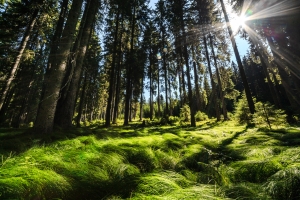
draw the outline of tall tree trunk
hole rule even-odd
[[[157,80],[157,92],[158,90],[157,94],[157,98],[158,110],[158,115],[156,116],[160,117],[161,116],[161,112],[160,107],[161,109],[160,102],[160,73],[159,60],[158,62],[158,70],[157,77],[158,75]]]
[[[0,112],[2,108],[7,95],[10,87],[15,77],[17,71],[19,67],[23,53],[25,49],[31,33],[33,29],[37,19],[39,11],[39,9],[35,9],[32,15],[29,23],[25,31],[19,47],[18,49],[18,53],[16,57],[16,59],[11,69],[7,79],[3,88],[2,93],[0,99]]]
[[[117,53],[118,35],[119,27],[120,11],[120,7],[118,7],[118,9],[116,19],[116,24],[114,36],[114,42],[113,51],[112,62],[110,70],[110,74],[108,96],[107,106],[106,111],[105,126],[110,126],[111,116],[111,110],[113,97],[115,82],[115,65],[116,61]]]
[[[117,73],[116,90],[115,105],[113,116],[113,122],[111,123],[116,124],[117,122],[118,115],[119,109],[120,93],[121,77],[121,68],[122,54],[121,49],[119,49],[119,55],[117,69]],[[120,48],[122,47],[118,47]]]
[[[150,43],[150,54],[149,58],[150,56],[149,63],[150,61],[149,72],[150,90],[150,103],[149,101],[150,105],[150,120],[153,120],[153,73],[152,75],[153,71],[152,66],[153,65],[153,61],[152,56],[153,56],[152,49],[152,36],[151,34]]]
[[[132,73],[133,66],[135,62],[133,53],[134,54],[133,50],[134,40],[135,23],[136,19],[135,17],[136,13],[136,0],[134,0],[133,3],[133,12],[131,22],[131,32],[130,51],[130,63],[127,63],[126,74],[127,78],[126,85],[125,106],[124,121],[124,125],[129,125],[129,116],[131,120],[130,112],[131,108],[130,110],[130,102],[132,94],[132,77],[131,79]]]
[[[210,60],[208,51],[206,35],[205,37],[204,35],[203,39],[206,53],[206,57],[208,65],[208,69],[210,77],[212,90],[211,96],[209,104],[209,111],[210,109],[211,104],[212,106],[212,101],[215,100],[215,109],[217,121],[219,121],[221,119],[220,114],[219,104],[219,100],[217,96],[217,90],[216,85],[213,79],[213,75],[212,73]]]
[[[77,1],[73,1],[64,30],[61,37],[59,49],[57,51],[57,55],[55,64],[46,72],[44,83],[45,85],[43,93],[43,98],[40,103],[34,127],[35,131],[41,133],[45,134],[53,132],[54,117],[59,96],[66,69],[70,49],[73,43],[75,38],[74,36],[76,32],[76,27],[81,11],[83,0],[79,0]]]
[[[169,115],[172,116],[173,114],[172,100],[170,99],[172,99],[171,90],[172,92],[171,87],[171,81],[169,77],[168,81],[169,89],[169,106],[170,104],[169,109]]]
[[[195,111],[193,98],[191,82],[191,76],[189,62],[189,57],[187,47],[186,34],[184,21],[183,14],[183,2],[184,1],[180,0],[180,22],[183,40],[184,44],[183,45],[183,54],[185,59],[185,63],[187,71],[188,90],[188,96],[190,109],[191,121],[191,126],[194,127],[196,126],[195,115]]]
[[[167,83],[168,79],[167,78],[167,74],[168,72],[166,64],[166,53],[164,53],[163,58],[163,63],[164,67],[163,65],[164,71],[165,87],[165,95],[166,101],[165,99],[166,103],[166,107],[165,116],[169,116],[169,111],[168,96],[168,91],[167,87],[168,89]]]
[[[234,51],[235,56],[237,61],[239,70],[243,84],[245,91],[246,96],[249,108],[251,113],[254,114],[255,110],[255,108],[251,93],[249,86],[244,69],[240,56],[239,52],[237,48],[236,41],[235,41],[232,29],[230,23],[225,6],[223,0],[220,0],[222,9],[224,14],[225,19],[230,37]]]
[[[226,102],[224,96],[221,78],[220,75],[217,61],[215,53],[212,39],[212,35],[211,34],[209,35],[210,41],[211,50],[212,52],[215,65],[217,78],[218,82],[219,90],[219,97],[221,101],[222,107],[223,112],[224,120],[228,120],[227,110],[226,106]]]
[[[183,98],[181,99],[182,101],[182,107],[185,103],[186,105],[187,99],[186,101],[187,97],[186,86],[185,77],[184,66],[183,53],[181,47],[180,50],[180,66],[181,78],[182,90],[182,94]]]
[[[90,38],[92,33],[95,16],[98,9],[98,0],[90,0],[91,6],[87,7],[88,10],[85,22],[83,22],[84,24],[80,41],[78,41],[79,45],[78,51],[78,55],[76,59],[76,65],[72,74],[73,74],[71,78],[70,85],[68,91],[66,92],[66,96],[63,100],[62,105],[58,107],[55,118],[58,125],[65,129],[72,127],[72,121],[74,114],[75,107],[76,101],[78,94],[79,86],[82,73],[84,59]]]
[[[142,83],[141,84],[141,88],[140,103],[140,121],[142,121],[143,115],[143,103],[144,103],[143,99],[144,87],[144,82],[143,84],[144,80],[144,76],[143,76],[141,81]]]
[[[83,84],[82,90],[81,92],[80,99],[78,107],[78,115],[76,117],[76,127],[80,127],[80,124],[83,112],[85,100],[86,94],[86,90],[88,82],[87,79],[87,77],[88,75],[86,70],[85,72]]]
[[[69,56],[65,74],[64,79],[62,84],[63,86],[60,93],[60,97],[57,104],[57,108],[56,111],[62,110],[61,109],[61,107],[64,107],[64,103],[66,98],[69,91],[70,84],[73,77],[74,70],[77,64],[76,62],[78,54],[80,51],[80,44],[81,42],[85,24],[89,10],[89,6],[91,5],[91,0],[86,0],[86,3],[84,13],[81,19],[80,26],[76,39]],[[57,117],[55,117],[55,119],[54,123],[59,125],[60,123],[61,122],[57,121]],[[56,115],[57,116],[61,115],[57,113]]]
[[[195,95],[196,95],[195,98],[196,106],[195,104],[196,108],[195,106],[196,111],[199,111],[201,107],[201,99],[200,90],[199,83],[199,79],[197,71],[198,71],[196,65],[196,58],[194,50],[194,46],[192,44],[193,57],[194,61],[193,62],[194,78],[195,76],[194,81],[195,79],[194,83],[196,92]]]

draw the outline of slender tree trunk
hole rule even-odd
[[[7,95],[15,76],[20,64],[22,56],[27,44],[31,33],[33,29],[37,19],[39,11],[39,9],[35,9],[32,15],[29,23],[26,29],[19,47],[18,50],[18,54],[16,57],[16,59],[11,69],[7,79],[3,88],[2,93],[0,99],[0,112],[2,108]]]
[[[117,76],[116,87],[116,91],[115,106],[113,116],[113,122],[111,123],[115,124],[117,123],[117,119],[119,110],[120,92],[121,72],[121,65],[122,53],[120,48],[119,51],[119,55],[117,71]]]
[[[181,68],[180,70],[181,66],[180,61],[179,62],[179,58],[180,57],[176,56],[177,62],[177,68],[176,72],[178,76],[178,83],[179,89],[180,105],[181,109],[183,106],[183,102],[182,89],[181,82],[182,84],[181,77],[181,73],[180,75],[181,71]]]
[[[161,115],[161,113],[160,106],[161,108],[160,103],[160,73],[159,60],[158,62],[158,73],[157,77],[158,75],[157,80],[157,85],[158,89],[156,90],[158,90],[157,97],[158,111],[158,117],[162,116]]]
[[[119,22],[120,14],[120,8],[118,7],[115,31],[114,36],[114,44],[113,51],[112,62],[110,70],[110,78],[109,85],[108,98],[106,112],[105,124],[106,126],[110,126],[111,116],[111,110],[113,97],[115,82],[115,64],[117,55],[116,53],[118,41]]]
[[[84,105],[86,93],[87,83],[87,72],[85,72],[84,78],[83,85],[80,97],[80,99],[78,107],[78,114],[76,118],[76,127],[80,127],[80,124],[82,116]]]
[[[150,50],[150,54],[149,58],[150,56],[149,63],[150,61],[149,72],[150,90],[150,120],[153,120],[153,76],[152,72],[153,74],[152,70],[153,72],[152,67],[153,63],[152,60],[153,62],[152,55],[153,57],[152,48],[152,43],[150,40],[150,46],[151,44]],[[152,41],[152,36],[151,39]]]
[[[208,65],[208,69],[211,81],[212,90],[211,97],[209,104],[209,111],[212,104],[213,99],[214,99],[216,103],[215,104],[215,109],[217,121],[219,121],[221,119],[220,115],[219,104],[219,100],[217,96],[217,90],[216,85],[213,79],[213,75],[212,73],[210,60],[208,51],[206,35],[205,37],[204,35],[203,39],[206,53],[206,57]]]
[[[43,93],[43,98],[40,103],[38,111],[34,128],[36,132],[45,134],[53,132],[54,117],[58,100],[64,77],[68,59],[71,47],[74,41],[74,36],[76,32],[76,27],[81,11],[83,0],[77,0],[79,1],[74,1],[70,10],[68,17],[60,42],[60,46],[57,52],[57,58],[54,66],[53,66],[46,72],[44,83],[45,85]]]
[[[165,116],[168,116],[169,115],[169,111],[168,98],[168,91],[167,87],[168,89],[167,83],[168,79],[167,78],[167,73],[166,58],[166,53],[164,53],[163,59],[164,71],[165,87],[165,91],[166,105],[166,109]]]
[[[212,35],[211,34],[209,35],[210,39],[210,44],[212,52],[215,65],[217,78],[218,82],[219,90],[219,97],[221,101],[222,107],[223,112],[224,120],[228,120],[227,110],[226,106],[226,102],[225,102],[223,90],[222,83],[219,71],[218,64],[217,62],[215,53],[212,39]]]
[[[185,30],[185,26],[183,16],[183,4],[182,0],[180,0],[181,5],[180,8],[180,16],[181,28],[183,39],[184,44],[183,47],[183,54],[185,59],[185,63],[187,71],[188,90],[188,96],[190,109],[191,121],[191,126],[194,127],[196,126],[195,115],[195,111],[193,98],[191,82],[191,76],[189,62],[189,57],[187,47],[186,34]]]
[[[114,106],[113,115],[113,122],[111,123],[116,124],[117,122],[117,120],[119,112],[120,93],[121,79],[121,70],[122,72],[121,64],[123,60],[122,59],[123,54],[121,49],[122,47],[122,31],[124,28],[124,13],[122,10],[121,19],[121,27],[119,33],[119,37],[117,47],[118,45],[118,53],[117,70],[116,86],[115,90],[116,94]]]
[[[136,7],[135,3],[136,1],[134,0],[133,3],[133,12],[131,22],[131,32],[130,51],[130,63],[127,63],[126,74],[127,78],[126,85],[125,106],[124,121],[124,125],[129,125],[129,116],[131,120],[130,112],[131,108],[130,110],[130,101],[132,94],[132,77],[131,79],[132,73],[132,69],[135,62],[134,59],[133,51],[134,39],[135,24],[136,18],[135,20],[136,11]]]
[[[169,109],[169,115],[172,116],[173,114],[173,108],[171,98],[172,100],[171,90],[172,92],[171,87],[171,83],[170,79],[168,79],[169,91],[169,106],[170,104]]]
[[[181,59],[180,64],[181,76],[182,92],[183,97],[182,100],[182,105],[186,104],[187,100],[186,102],[187,97],[186,86],[185,77],[184,66],[183,53],[181,48],[180,53],[180,61]]]
[[[143,105],[144,101],[143,100],[144,86],[143,81],[144,83],[144,75],[141,81],[142,83],[141,84],[141,88],[140,103],[140,121],[142,121],[143,115]]]
[[[192,44],[193,58],[194,56],[193,60],[194,59],[193,63],[194,77],[195,82],[194,80],[194,82],[196,93],[195,92],[196,98],[195,96],[196,106],[196,111],[199,111],[201,107],[201,99],[200,90],[199,83],[199,79],[197,71],[195,56],[194,47]]]
[[[249,108],[251,113],[254,114],[255,110],[255,108],[251,93],[249,86],[242,63],[239,52],[237,48],[236,42],[234,38],[233,31],[232,31],[230,23],[225,6],[223,0],[220,0],[222,8],[225,18],[227,25],[228,30],[234,51],[235,56],[237,61],[239,70],[242,80],[245,91],[246,96]]]

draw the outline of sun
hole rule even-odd
[[[247,20],[245,16],[243,16],[233,15],[231,21],[231,25],[234,32],[237,32],[238,31],[240,27],[244,27],[245,25],[246,20]]]

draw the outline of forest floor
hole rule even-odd
[[[164,200],[187,199],[194,200],[205,199],[300,199],[300,127],[285,126],[275,130],[271,130],[237,124],[233,121],[221,122],[208,121],[200,123],[194,128],[186,126],[158,126],[149,124],[144,127],[136,123],[129,126],[114,126],[106,128],[96,123],[84,128],[74,129],[66,132],[58,131],[46,137],[42,137],[31,134],[29,129],[0,129],[0,199],[30,199],[34,200],[45,199],[129,199],[136,200],[147,199],[151,200],[160,199]]]

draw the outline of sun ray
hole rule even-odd
[[[247,33],[254,44],[259,44],[260,47],[263,48],[263,53],[270,54],[265,46],[267,45],[281,60],[277,60],[276,63],[283,69],[285,69],[286,65],[283,61],[283,60],[289,64],[290,70],[293,75],[300,79],[299,75],[300,73],[300,69],[296,66],[298,66],[297,62],[295,62],[291,55],[290,56],[291,52],[287,53],[282,49],[281,48],[277,48],[274,44],[267,43],[266,45],[261,42],[261,40],[263,40],[262,36],[257,33],[251,28],[247,25],[244,28]],[[259,52],[262,53],[262,51]],[[261,55],[262,57],[264,56],[262,55]],[[269,55],[268,55],[266,56],[271,56]]]
[[[285,0],[285,1],[274,4],[269,6],[270,2],[268,1],[263,1],[262,3],[260,2],[256,4],[249,10],[249,6],[246,6],[245,9],[243,7],[243,11],[244,11],[246,15],[248,11],[250,15],[251,14],[253,14],[246,18],[248,19],[246,20],[252,20],[268,18],[275,17],[285,16],[289,15],[294,14],[299,11],[299,9],[300,7],[298,2],[294,1],[292,2],[288,0]],[[248,7],[248,10],[246,10],[246,7]],[[255,12],[254,14],[251,13]]]

